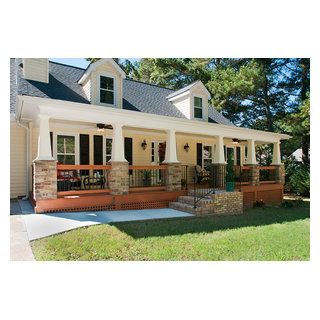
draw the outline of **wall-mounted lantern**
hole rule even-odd
[[[145,138],[141,144],[142,149],[143,147],[143,150],[146,150],[147,146],[147,145]]]
[[[188,152],[190,148],[187,142],[184,146],[184,150],[187,152]]]

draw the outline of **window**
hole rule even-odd
[[[66,164],[75,164],[75,138],[74,136],[62,135],[57,135],[57,160],[59,163]]]
[[[106,138],[106,163],[107,163],[111,160],[112,150],[112,139],[110,138]]]
[[[114,78],[104,76],[100,76],[100,101],[101,103],[110,104],[114,105],[114,97],[115,93],[114,82]]]
[[[194,97],[194,118],[197,118],[202,119],[203,117],[203,113],[202,106],[203,108],[202,102],[202,98],[198,97]]]
[[[210,170],[210,167],[213,161],[213,157],[212,146],[203,146],[203,168],[207,170]]]

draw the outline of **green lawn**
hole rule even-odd
[[[240,216],[218,217],[209,217],[155,221],[132,222],[93,226],[79,229],[31,242],[33,251],[37,260],[282,260],[309,260],[310,248],[310,238],[309,203],[300,203],[290,208],[258,208],[247,210],[245,214]]]

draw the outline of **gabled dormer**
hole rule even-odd
[[[102,58],[90,64],[85,72],[78,82],[82,85],[88,99],[92,104],[105,106],[117,108],[122,108],[123,86],[123,80],[126,76],[125,72],[122,69],[113,59],[109,58]]]
[[[208,121],[208,102],[211,98],[210,92],[206,88],[201,81],[197,81],[189,85],[168,95],[167,98],[180,112],[184,114],[187,119],[197,120]]]

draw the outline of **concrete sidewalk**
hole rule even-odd
[[[27,232],[26,227],[23,220],[20,215],[11,215],[10,218],[10,261],[35,261],[30,245]]]

